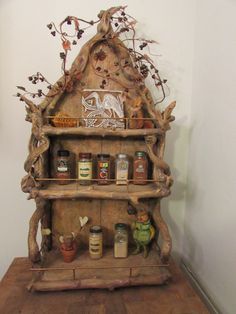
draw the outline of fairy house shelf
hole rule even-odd
[[[22,190],[35,200],[36,209],[30,220],[28,239],[29,257],[32,263],[32,282],[28,285],[30,290],[48,291],[72,289],[99,288],[113,289],[117,287],[128,286],[162,284],[167,282],[171,276],[168,270],[168,262],[171,250],[171,238],[166,224],[161,215],[160,202],[162,198],[168,196],[173,182],[169,166],[164,160],[165,136],[174,118],[171,114],[176,102],[171,103],[163,112],[157,109],[150,92],[145,85],[146,76],[151,75],[157,88],[164,94],[164,82],[159,76],[158,71],[147,56],[125,45],[126,41],[121,39],[124,32],[134,32],[135,20],[127,18],[123,7],[114,7],[100,13],[98,22],[86,22],[92,25],[97,23],[97,34],[85,43],[69,70],[65,70],[65,60],[71,44],[62,28],[65,23],[74,25],[78,40],[83,32],[79,25],[80,19],[68,16],[59,27],[64,51],[61,55],[63,75],[50,89],[43,101],[38,106],[27,97],[27,93],[17,93],[20,100],[26,102],[27,120],[32,123],[32,132],[29,144],[29,153],[24,166],[27,175],[22,179]],[[149,161],[149,175],[145,185],[135,185],[130,175],[125,185],[116,185],[114,170],[111,171],[111,177],[107,185],[98,185],[95,171],[90,185],[82,186],[78,177],[76,167],[79,154],[90,152],[94,163],[96,154],[109,153],[111,157],[111,163],[113,170],[115,156],[121,152],[133,157],[136,151],[145,151]],[[132,255],[130,246],[128,258],[118,259],[113,257],[114,226],[118,221],[130,225],[135,219],[127,212],[130,205],[138,211],[145,209],[149,212],[156,230],[156,235],[147,258],[140,255]],[[93,225],[102,225],[104,250],[102,258],[95,260],[90,259],[88,250],[89,228]],[[70,162],[72,175],[65,184],[59,184],[55,174],[55,162],[57,151],[65,149],[71,153]],[[72,232],[76,234],[77,256],[71,263],[63,262],[60,253],[60,235]],[[49,234],[42,232],[42,243],[38,244],[36,238],[40,222],[42,230],[51,230]],[[89,217],[87,226],[81,230],[79,219],[82,215]],[[45,81],[44,77],[38,74],[29,78],[32,82]],[[142,40],[141,51],[151,42]],[[54,37],[53,24],[47,25]],[[158,243],[159,235],[162,239],[160,248]],[[37,96],[41,96],[43,91],[39,90]],[[131,233],[129,243],[132,247]]]

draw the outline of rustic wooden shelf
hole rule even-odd
[[[46,184],[40,189],[33,189],[32,193],[44,199],[73,199],[82,198],[99,199],[103,199],[130,200],[134,198],[140,199],[149,198],[159,198],[168,196],[170,194],[170,190],[164,187],[160,187],[153,183],[145,185],[134,185],[132,184],[125,186],[113,184],[105,185],[97,185],[97,184],[86,186],[79,185],[77,182],[70,183],[66,185],[61,185],[51,182]]]
[[[162,135],[163,131],[162,130],[158,128],[142,129],[110,129],[96,128],[74,127],[65,127],[61,128],[50,126],[44,126],[42,127],[42,131],[45,135],[52,136],[72,136],[70,135],[79,136],[88,136],[111,137],[120,137],[124,138],[131,137],[142,137],[150,135]]]
[[[113,249],[109,248],[105,248],[104,251],[103,258],[96,260],[92,260],[90,259],[88,250],[84,251],[79,251],[76,259],[70,263],[64,263],[61,256],[58,251],[51,251],[46,256],[45,262],[41,268],[33,268],[31,269],[36,276],[32,283],[28,287],[29,289],[42,291],[74,289],[97,288],[104,288],[113,289],[122,286],[151,285],[162,284],[168,281],[170,277],[167,264],[163,264],[160,259],[156,249],[151,250],[147,258],[143,258],[142,254],[136,255],[129,255],[128,258],[122,259],[115,259],[113,256]]]
[[[118,12],[122,13],[125,7],[113,7],[105,11],[100,11],[97,30],[97,34],[85,43],[72,65],[56,83],[52,85],[47,96],[38,105],[27,98],[25,93],[17,95],[26,103],[26,120],[32,123],[28,155],[24,164],[26,173],[21,182],[22,191],[29,194],[29,199],[34,199],[36,207],[30,219],[28,239],[29,257],[34,267],[38,265],[52,269],[35,269],[35,277],[43,276],[33,284],[32,288],[36,290],[56,290],[94,288],[112,288],[125,286],[164,284],[170,276],[163,264],[168,263],[172,245],[168,227],[161,215],[161,198],[168,196],[173,182],[170,168],[164,159],[166,131],[170,129],[170,124],[174,119],[172,112],[175,106],[175,102],[170,103],[163,111],[157,108],[154,100],[148,88],[145,84],[145,80],[139,58],[132,52],[115,36],[111,22],[112,16]],[[124,222],[131,225],[135,219],[143,225],[146,221],[150,230],[146,236],[147,240],[157,244],[159,233],[162,239],[159,258],[156,251],[151,252],[146,260],[140,255],[121,260],[114,259],[111,251],[105,251],[102,259],[96,262],[89,259],[88,252],[82,254],[79,248],[77,259],[69,265],[64,265],[61,256],[52,251],[48,257],[48,251],[64,248],[59,238],[72,234],[79,235],[70,241],[72,246],[88,247],[90,226],[101,225],[104,231],[103,242],[104,246],[113,246],[114,226],[117,222]],[[60,181],[64,183],[63,174],[54,178],[59,169],[59,150],[67,150],[69,154],[67,170],[71,169],[71,175],[76,176],[78,156],[82,153],[92,153],[93,170],[100,165],[94,157],[98,154],[110,153],[110,177],[108,185],[99,185],[99,179],[91,179],[92,184],[88,186],[81,185],[82,181],[76,178],[68,179],[69,184],[59,185]],[[147,170],[143,170],[142,164],[134,164],[134,172],[148,172],[148,177],[153,179],[145,180],[146,185],[135,185],[136,180],[125,180],[126,185],[117,185],[114,173],[114,158],[119,152],[129,156],[131,169],[136,151],[145,151],[148,162]],[[163,101],[165,97],[163,81],[159,76],[155,67],[148,58],[144,58],[150,65],[154,83],[163,93]],[[43,232],[40,246],[37,237],[39,226],[48,232]],[[83,226],[82,219],[86,216],[88,230],[82,231]],[[158,229],[154,238],[149,221]],[[128,209],[132,206],[137,217],[132,218]],[[39,72],[32,80],[42,80]],[[145,222],[138,216],[145,212]],[[47,264],[51,259],[51,265]]]

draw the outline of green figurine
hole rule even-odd
[[[133,237],[136,244],[136,248],[133,254],[137,254],[141,252],[142,248],[143,250],[143,256],[145,259],[148,255],[148,245],[154,237],[155,233],[155,229],[154,228],[151,224],[148,212],[145,210],[139,210],[137,213],[137,221],[133,222],[131,226],[133,233]]]

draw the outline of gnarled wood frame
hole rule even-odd
[[[41,221],[43,227],[48,227],[50,221],[48,211],[49,201],[39,196],[41,185],[36,179],[45,177],[45,171],[47,162],[46,153],[48,151],[50,143],[48,135],[44,133],[44,128],[48,126],[48,122],[46,118],[55,108],[65,93],[72,90],[79,77],[83,76],[89,61],[90,54],[96,45],[102,42],[107,42],[118,60],[118,67],[122,75],[118,78],[111,78],[121,89],[127,99],[127,104],[124,100],[126,106],[129,106],[129,102],[133,95],[140,98],[143,107],[154,123],[155,128],[160,130],[156,134],[152,134],[141,131],[140,134],[145,137],[145,141],[148,155],[153,164],[153,178],[156,182],[157,188],[156,199],[156,204],[153,210],[153,217],[159,229],[163,239],[163,244],[161,250],[161,255],[164,262],[168,260],[171,249],[171,240],[167,226],[162,217],[160,211],[160,198],[168,195],[170,187],[173,182],[168,164],[163,160],[165,145],[165,137],[166,131],[170,129],[170,124],[175,118],[171,115],[176,103],[172,102],[163,112],[156,108],[150,92],[145,86],[144,78],[140,74],[134,66],[130,66],[129,71],[121,64],[122,59],[130,60],[129,51],[122,41],[114,35],[111,23],[111,16],[121,9],[118,7],[114,7],[108,10],[102,11],[99,16],[100,22],[98,25],[97,34],[84,45],[72,65],[70,70],[56,82],[49,92],[46,98],[38,106],[23,95],[20,95],[20,99],[26,103],[26,120],[32,123],[32,132],[29,143],[29,153],[24,166],[27,175],[23,178],[21,183],[22,189],[25,193],[29,193],[29,198],[34,198],[36,203],[36,209],[30,220],[29,234],[28,238],[29,252],[29,257],[33,263],[40,261],[40,251],[50,246],[50,241],[43,239],[41,250],[36,242],[36,238],[39,222]],[[143,206],[140,202],[138,195],[129,199],[137,209]],[[104,129],[97,129],[96,134],[98,136],[104,137]],[[97,197],[106,198],[104,190],[97,194]],[[160,186],[166,193],[158,193]],[[125,137],[125,130],[120,132],[121,137]],[[78,131],[84,133],[86,137],[86,131]],[[135,131],[134,129],[133,134],[137,135]]]

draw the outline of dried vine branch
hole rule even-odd
[[[162,102],[165,98],[165,90],[164,85],[166,84],[167,80],[160,77],[159,71],[151,59],[145,51],[146,48],[150,49],[149,45],[157,43],[156,41],[142,38],[136,37],[135,25],[137,21],[125,12],[126,6],[121,6],[119,7],[114,7],[106,11],[102,11],[98,14],[99,19],[95,21],[90,21],[74,16],[68,16],[60,23],[58,28],[53,21],[47,25],[50,31],[52,36],[58,35],[60,38],[63,50],[59,55],[62,62],[62,78],[54,85],[47,80],[45,76],[39,72],[28,77],[32,84],[42,83],[46,83],[49,90],[49,92],[45,92],[41,89],[38,89],[37,92],[30,92],[21,86],[17,87],[25,92],[25,94],[33,98],[38,97],[44,97],[49,99],[46,104],[50,103],[50,99],[58,95],[61,95],[65,90],[69,90],[71,87],[73,79],[83,71],[83,67],[79,67],[80,71],[74,71],[75,66],[73,64],[70,70],[66,70],[67,57],[69,52],[78,42],[83,35],[87,28],[80,25],[81,23],[89,26],[92,26],[98,23],[98,35],[94,37],[94,42],[100,39],[105,40],[110,44],[117,39],[125,34],[126,37],[120,40],[122,47],[126,49],[131,59],[132,66],[137,70],[134,76],[135,82],[137,84],[142,84],[149,74],[153,80],[154,86],[161,90],[162,96],[160,100],[153,105]],[[123,41],[132,42],[132,47],[130,48],[123,45]],[[64,28],[66,26],[73,28],[73,33],[69,34]],[[123,67],[119,59],[119,66],[122,70]],[[127,34],[132,33],[131,37],[127,39]],[[90,48],[92,48],[92,41],[90,41]],[[46,105],[42,102],[42,109]],[[79,57],[80,62],[85,63]],[[85,55],[86,48],[82,54]],[[19,92],[16,96],[20,97]],[[98,76],[102,76],[100,72]]]

